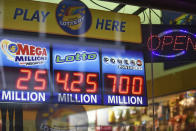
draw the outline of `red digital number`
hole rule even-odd
[[[134,78],[133,76],[132,90],[132,94],[137,95],[141,95],[142,94],[143,86],[143,77],[141,77],[135,76]],[[140,90],[136,91],[136,82],[139,81],[139,89]]]
[[[24,74],[26,76],[20,77],[18,78],[16,82],[16,89],[21,90],[28,90],[28,84],[24,85],[23,85],[25,81],[26,83],[29,82],[32,77],[32,70],[30,69],[20,69],[20,74]],[[38,77],[41,75],[46,75],[47,73],[47,71],[45,70],[36,70],[35,73],[34,78],[35,82],[41,83],[41,86],[34,86],[34,90],[40,91],[44,91],[46,88],[47,81],[43,78]]]
[[[35,86],[34,89],[38,91],[42,91],[46,89],[46,83],[47,83],[45,79],[41,78],[39,78],[39,75],[45,75],[47,72],[44,70],[37,70],[35,73],[35,78],[34,78],[36,82],[39,82],[43,84],[40,86]]]
[[[57,81],[59,83],[65,85],[63,87],[64,91],[65,91],[69,92],[68,83],[69,75],[67,72],[65,75],[65,79],[60,79],[61,74],[59,73],[61,72],[57,72],[56,82]]]
[[[132,83],[132,84],[130,87],[131,76],[127,76],[123,75],[117,78],[117,75],[110,74],[109,73],[106,77],[113,80],[112,87],[112,93],[118,93],[124,95],[130,94],[130,89],[132,85],[132,88],[131,93],[134,95],[140,95],[142,94],[144,79],[143,81],[143,77],[135,76],[133,76]],[[118,92],[117,89],[117,81],[119,81],[118,84],[119,82],[118,87]],[[136,89],[137,85],[139,85],[139,89],[138,90]],[[124,87],[126,88],[123,88]]]
[[[84,74],[82,73],[73,73],[73,76],[78,76],[79,78],[79,80],[72,81],[71,86],[71,91],[74,92],[81,92],[81,89],[79,88],[75,88],[75,84],[81,84],[84,80]]]
[[[17,79],[16,89],[17,88],[19,90],[27,90],[28,88],[28,86],[25,86],[20,83],[24,82],[28,82],[30,80],[32,73],[33,72],[29,69],[20,69],[20,72],[26,74],[26,76],[25,77],[21,77]]]
[[[129,93],[130,81],[130,77],[128,76],[120,76],[119,90],[119,93],[122,94],[128,94]],[[126,80],[126,90],[123,91],[122,87],[123,89],[123,80]]]
[[[98,89],[98,84],[96,80],[97,80],[98,74],[94,73],[90,73],[74,72],[64,72],[64,74],[63,74],[59,72],[57,72],[56,75],[56,83],[58,84],[62,84],[63,86],[63,91],[67,92],[78,93],[83,92],[85,90],[86,93],[96,93]],[[61,78],[62,76],[60,75],[64,75],[65,73],[65,78]],[[82,87],[86,87],[85,89]]]
[[[89,80],[94,77],[95,78],[97,78],[98,75],[93,73],[89,73],[87,76],[87,78],[86,82],[88,85],[92,85],[94,87],[91,89],[87,89],[86,92],[89,93],[96,93],[97,91],[97,86],[98,88],[97,83],[98,82]]]
[[[113,83],[112,90],[113,93],[117,93],[116,92],[117,85],[116,87],[117,81],[117,76],[115,75],[107,75],[108,78],[113,79]]]

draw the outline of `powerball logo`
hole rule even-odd
[[[35,65],[39,65],[44,64],[47,60],[47,53],[46,48],[37,47],[33,45],[24,44],[20,43],[16,43],[9,40],[3,39],[5,40],[0,41],[0,45],[2,52],[6,55],[8,60],[18,63],[19,63],[19,65],[31,66]]]

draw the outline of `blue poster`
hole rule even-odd
[[[119,105],[140,106],[146,106],[147,104],[146,88],[145,83],[145,72],[144,61],[142,52],[132,51],[109,49],[102,49],[102,64],[103,92],[103,99],[104,105]]]
[[[19,39],[8,38],[2,37],[4,38],[0,38],[0,68],[1,72],[0,79],[1,83],[0,88],[1,88],[0,93],[0,101],[7,102],[13,102],[38,103],[47,102],[49,101],[50,93],[49,84],[50,58],[49,45],[48,43],[31,40]]]
[[[47,42],[42,42],[31,40],[27,40],[7,38],[0,38],[0,55],[1,59],[0,62],[0,66],[6,66],[13,67],[36,68],[49,69],[50,67],[50,59],[49,44],[45,43]]]
[[[54,92],[54,103],[58,103],[79,104],[101,104],[101,88],[99,83],[100,79],[100,62],[99,49],[97,48],[88,47],[84,47],[69,45],[59,46],[55,44],[53,48],[53,70]]]

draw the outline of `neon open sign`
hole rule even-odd
[[[152,35],[148,38],[147,45],[149,51],[152,51],[152,54],[156,56],[168,58],[172,58],[184,55],[186,52],[191,51],[196,51],[196,47],[195,40],[196,35],[192,33],[185,30],[179,29],[172,29],[174,30],[169,30],[162,32],[157,35]]]

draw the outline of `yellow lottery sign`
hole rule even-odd
[[[141,26],[139,17],[134,15],[115,13],[113,12],[96,10],[92,9],[88,9],[86,5],[80,1],[66,0],[62,1],[58,4],[44,3],[32,1],[26,1],[22,0],[18,1],[14,0],[0,0],[1,7],[0,19],[1,17],[0,24],[0,28],[14,30],[19,30],[24,31],[46,33],[51,34],[72,36],[101,39],[107,40],[127,42],[135,43],[140,44],[142,40],[141,33]]]

